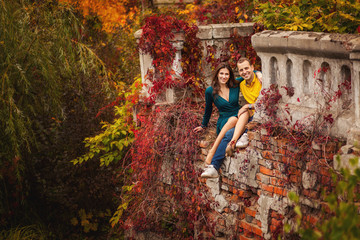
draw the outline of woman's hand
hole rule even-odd
[[[258,72],[257,70],[256,75],[262,85],[263,80],[262,82],[262,76],[263,76],[261,72],[259,70]]]
[[[203,131],[205,129],[201,126],[199,126],[195,128],[192,130],[196,133]]]

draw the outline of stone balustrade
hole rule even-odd
[[[277,84],[283,97],[282,99],[283,105],[288,104],[294,121],[305,118],[319,110],[323,114],[331,114],[335,120],[334,126],[331,131],[332,135],[347,138],[348,142],[352,144],[357,139],[359,139],[360,119],[360,98],[359,94],[360,72],[360,36],[356,35],[342,34],[332,34],[309,32],[277,31],[263,31],[252,36],[252,44],[261,60],[262,64],[262,70],[264,77],[263,88],[267,88],[272,84]],[[335,94],[339,90],[339,85],[343,85],[348,82],[351,83],[351,89],[347,89],[343,86],[341,97],[333,105],[329,112],[324,112],[326,104]],[[281,88],[281,86],[294,88],[294,96],[287,96],[285,88]]]

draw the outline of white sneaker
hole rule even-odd
[[[241,148],[246,148],[248,146],[249,142],[247,133],[244,133],[237,142],[236,145],[236,147]]]
[[[219,176],[218,172],[214,167],[213,165],[208,165],[205,169],[203,173],[201,175],[202,178],[217,178]]]

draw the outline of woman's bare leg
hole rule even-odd
[[[218,135],[212,147],[209,151],[205,161],[205,164],[209,165],[210,164],[213,157],[221,141],[225,135],[226,132],[230,129],[236,126],[238,119],[237,117],[230,117],[227,122],[223,127],[221,131]]]
[[[247,111],[243,113],[238,117],[238,120],[235,126],[235,128],[233,136],[227,148],[226,149],[226,154],[230,156],[232,156],[233,152],[234,151],[236,142],[242,134],[244,132],[246,124],[247,124],[250,116],[248,111]]]

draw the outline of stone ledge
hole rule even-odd
[[[324,57],[333,58],[348,59],[351,51],[357,51],[360,47],[360,36],[348,34],[334,34],[311,32],[278,31],[267,30],[260,33],[253,34],[252,41],[253,46],[257,52],[264,52],[279,53],[283,54],[288,53],[294,53],[302,55],[308,55],[314,57]]]

